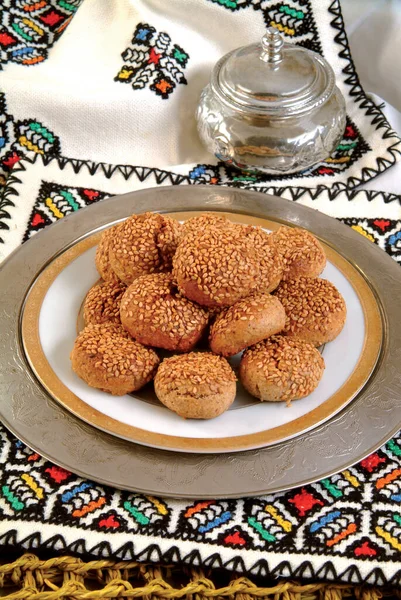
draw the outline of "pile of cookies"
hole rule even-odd
[[[327,263],[323,247],[315,237],[305,230],[283,226],[271,234],[258,227],[232,223],[223,215],[207,213],[191,218],[182,224],[167,216],[150,212],[133,216],[103,233],[96,254],[96,266],[102,280],[88,292],[84,306],[85,327],[78,336],[71,354],[72,368],[88,385],[116,395],[123,395],[139,389],[153,379],[156,394],[160,402],[184,418],[210,419],[219,415],[229,408],[236,395],[236,376],[227,359],[243,351],[238,376],[249,393],[263,401],[283,401],[287,403],[308,396],[317,386],[325,369],[324,361],[317,348],[335,338],[343,328],[346,317],[346,302],[333,284],[319,277]],[[175,353],[161,362],[155,349],[163,349]]]

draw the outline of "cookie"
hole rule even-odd
[[[83,310],[85,325],[92,324],[100,324],[109,321],[116,323],[121,323],[120,316],[120,306],[122,297],[127,288],[126,285],[119,281],[107,281],[93,286],[89,291],[86,297]]]
[[[111,267],[109,254],[110,244],[112,239],[118,230],[119,224],[116,225],[105,230],[102,234],[96,250],[95,263],[98,273],[104,281],[119,281],[119,279]]]
[[[254,250],[258,260],[260,273],[258,285],[258,290],[267,292],[271,292],[277,288],[283,276],[284,268],[284,264],[282,256],[276,247],[271,241],[271,234],[269,234],[259,227],[245,226],[246,235]]]
[[[156,394],[162,404],[185,419],[209,419],[217,417],[227,410],[234,400],[236,393],[236,377],[228,362],[223,358],[210,353],[190,353],[165,359],[160,366],[154,382]]]
[[[140,389],[154,377],[159,361],[157,354],[152,350],[133,340],[121,326],[113,323],[108,322],[101,324],[90,324],[78,335],[71,353],[72,370],[90,386],[117,396],[121,396]]]
[[[173,351],[186,352],[190,351],[200,339],[209,321],[208,311],[184,297],[179,292],[173,281],[172,275],[168,273],[159,273],[140,277],[128,288],[123,297],[120,310],[121,322],[130,335],[143,344]]]
[[[345,300],[335,286],[327,280],[319,278],[298,277],[300,278],[283,281],[274,293],[275,297],[279,299],[284,307],[286,314],[286,322],[283,332],[288,336],[298,338],[317,346],[334,340],[343,329],[347,315]]]
[[[180,234],[180,240],[184,237],[189,233],[201,233],[210,226],[214,226],[224,228],[230,227],[233,223],[223,215],[216,213],[204,213],[200,215],[189,219],[184,222]]]
[[[293,400],[304,398],[314,391],[318,385],[323,375],[325,366],[323,358],[314,346],[300,340],[278,335],[261,342],[245,350],[239,366],[239,377],[246,390],[252,395],[263,401],[277,402],[284,401],[288,404]]]
[[[166,216],[160,214],[147,212],[147,213],[133,215],[120,225],[115,235],[111,236],[109,249],[110,265],[120,280],[129,285],[137,278],[145,274],[170,271],[172,266],[172,259],[176,250],[181,224]]]
[[[242,298],[247,296],[257,286],[260,274],[259,265],[255,252],[242,227],[234,227],[224,228],[211,226],[201,233],[194,232],[187,234],[178,246],[173,262],[173,275],[182,294],[191,300],[201,305],[212,308],[222,306],[230,306]]]
[[[245,348],[282,331],[285,325],[286,314],[280,301],[272,295],[262,292],[247,297],[220,313],[216,318],[210,329],[209,339],[210,349],[214,352],[227,357],[237,354]]]
[[[281,255],[283,262],[283,279],[291,279],[302,276],[307,277],[316,277],[320,275],[326,266],[326,258],[324,250],[321,244],[310,232],[300,228],[282,226],[276,231],[271,234],[270,241]]]

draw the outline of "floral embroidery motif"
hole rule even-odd
[[[168,98],[178,84],[188,84],[183,72],[190,56],[178,45],[172,44],[170,36],[163,32],[157,33],[154,27],[140,22],[137,26],[132,39],[132,44],[122,54],[125,63],[115,78],[115,81],[130,83],[135,90],[147,87],[164,99]]]

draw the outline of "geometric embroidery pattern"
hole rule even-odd
[[[109,194],[96,190],[85,188],[61,186],[53,183],[42,182],[39,192],[28,222],[28,226],[23,239],[24,242],[34,234],[50,224],[76,211],[80,208],[88,206],[107,197]]]
[[[5,95],[0,92],[0,186],[5,184],[6,176],[16,163],[20,161],[28,151],[35,154],[39,154],[46,158],[49,158],[60,155],[61,150],[59,138],[55,134],[42,124],[37,121],[32,119],[28,119],[21,121],[15,121],[11,114],[7,114]]]
[[[47,58],[48,51],[70,23],[82,0],[2,0],[2,11],[0,11],[0,71],[2,63],[12,62],[28,66],[38,64]]]
[[[130,45],[122,54],[124,64],[114,80],[131,84],[134,90],[143,89],[147,87],[162,98],[167,99],[174,90],[177,84],[188,84],[183,72],[190,56],[179,46],[171,43],[171,38],[166,32],[157,33],[154,27],[144,23],[139,23],[136,28]]]
[[[354,229],[364,236],[378,245],[398,262],[401,264],[401,220],[386,219],[380,218],[371,219],[367,218],[347,218],[340,220]]]
[[[362,578],[372,584],[385,582],[387,564],[401,561],[401,433],[364,460],[340,473],[297,489],[256,498],[182,501],[112,489],[82,478],[48,462],[0,427],[0,521],[10,525],[0,539],[1,544],[32,550],[38,545],[56,552],[86,553],[105,558],[111,556],[123,559],[180,562],[273,576],[340,579],[358,583]],[[33,206],[24,240],[52,222],[106,197],[107,193],[98,189],[68,186],[43,181]],[[379,218],[343,218],[343,222],[382,247],[400,261],[401,220]],[[221,166],[198,165],[175,183],[218,183],[222,172]],[[320,192],[303,188],[286,188],[293,191],[292,201],[297,201],[306,193],[318,196]],[[150,177],[156,170],[141,172],[137,169],[126,173],[127,177]],[[75,164],[76,171],[98,168],[102,165]],[[348,572],[338,571],[343,557],[348,559]],[[348,200],[357,202],[359,191],[350,191]],[[340,192],[333,190],[326,191],[334,202]],[[387,195],[384,202],[399,202],[399,197]],[[401,582],[401,570],[390,582],[397,585]],[[373,202],[376,192],[366,192],[366,199]],[[280,558],[272,568],[269,562],[273,555]],[[158,171],[158,177],[166,177],[167,172]],[[248,560],[246,568],[243,561],[244,550]],[[28,525],[32,532],[23,537]],[[56,157],[57,162],[67,160]]]
[[[342,473],[301,488],[258,498],[237,500],[178,501],[111,489],[79,477],[46,461],[0,426],[0,457],[3,470],[0,476],[0,514],[3,520],[28,520],[60,526],[59,533],[46,542],[46,548],[63,551],[89,552],[94,555],[106,557],[112,554],[128,559],[136,555],[130,539],[149,538],[148,549],[141,553],[141,560],[161,560],[161,555],[169,548],[173,549],[168,559],[181,560],[180,542],[191,541],[192,553],[184,559],[187,563],[200,564],[196,547],[210,546],[209,566],[225,565],[217,548],[257,551],[259,557],[255,566],[260,566],[269,551],[285,554],[288,567],[291,555],[308,556],[306,576],[313,576],[313,556],[326,555],[328,570],[334,568],[330,558],[345,556],[355,565],[360,560],[399,560],[401,556],[401,434],[397,436],[376,452]],[[108,533],[107,541],[90,547],[91,532]],[[28,537],[22,545],[29,550],[34,539]],[[115,533],[128,535],[114,543],[113,537]],[[241,571],[241,560],[239,555],[235,568]],[[355,566],[348,579],[357,578]],[[67,527],[69,544],[63,536]],[[375,578],[380,577],[379,570],[375,569]],[[158,545],[153,536],[163,541]],[[320,569],[319,577],[325,576]]]

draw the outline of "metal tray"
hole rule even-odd
[[[29,446],[50,460],[78,474],[115,487],[159,495],[181,497],[238,497],[259,495],[303,485],[342,470],[363,458],[385,442],[399,429],[401,418],[401,328],[398,317],[401,292],[401,272],[397,264],[369,241],[334,219],[283,199],[258,193],[204,186],[150,189],[112,198],[64,219],[33,238],[10,256],[0,269],[0,315],[0,349],[2,360],[2,376],[0,382],[0,415],[6,426]],[[39,274],[60,255],[100,229],[133,213],[147,210],[170,212],[217,210],[298,225],[312,231],[359,272],[375,297],[380,319],[381,348],[376,367],[358,395],[330,420],[297,437],[266,448],[231,454],[198,454],[170,452],[127,442],[95,429],[60,406],[43,387],[29,366],[23,347],[21,321],[26,297]]]

